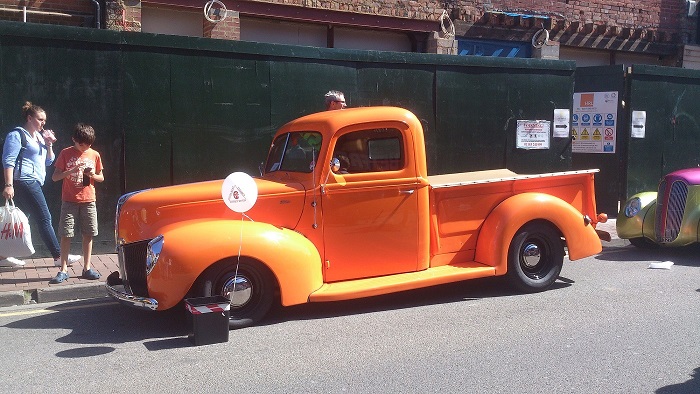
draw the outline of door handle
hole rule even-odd
[[[409,189],[411,190],[400,190],[399,193],[400,194],[412,195],[415,191],[414,189]]]

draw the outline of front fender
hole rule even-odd
[[[504,275],[507,271],[508,252],[510,244],[518,229],[527,223],[534,220],[545,220],[551,222],[562,233],[566,240],[571,261],[596,254],[602,251],[602,244],[592,225],[584,223],[583,214],[562,199],[543,193],[532,192],[519,194],[511,197],[500,203],[489,215],[484,222],[478,237],[475,260],[480,263],[495,267],[497,275]]]
[[[616,220],[616,231],[620,239],[627,239],[640,238],[647,234],[647,238],[655,243],[655,217],[657,192],[643,192],[634,195],[629,198],[621,208]],[[625,208],[632,200],[638,198],[641,202],[641,209],[634,217],[627,217],[625,214]]]
[[[305,237],[294,231],[264,223],[229,220],[203,220],[182,223],[164,228],[162,232],[164,239],[163,248],[157,263],[147,279],[150,296],[158,300],[160,309],[168,309],[181,301],[200,275],[211,265],[224,259],[236,259],[240,250],[241,256],[249,257],[259,261],[268,267],[278,281],[283,306],[307,302],[310,294],[322,285],[321,259],[316,247]]]

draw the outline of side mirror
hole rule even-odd
[[[331,172],[336,172],[340,170],[340,162],[338,158],[334,158],[330,160],[329,166],[331,170],[327,174],[325,180],[321,186],[322,195],[326,193],[325,188],[325,184],[327,183],[330,176]]]
[[[330,163],[330,167],[331,171],[336,172],[338,172],[340,169],[341,163],[340,165],[340,160],[337,158],[333,158]]]

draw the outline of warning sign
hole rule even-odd
[[[590,135],[588,129],[584,128],[581,132],[581,139],[584,140],[588,140],[590,139]]]
[[[618,92],[611,92],[596,92],[574,93],[573,99],[574,107],[572,117],[572,127],[571,134],[574,139],[572,143],[572,153],[614,153],[616,144],[617,109],[619,100]]]
[[[614,129],[610,127],[607,127],[605,130],[605,135],[604,137],[606,141],[610,141],[614,140]]]

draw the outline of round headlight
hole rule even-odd
[[[633,217],[638,214],[641,210],[642,207],[640,198],[636,197],[631,199],[626,203],[624,210],[625,215],[629,218]]]

